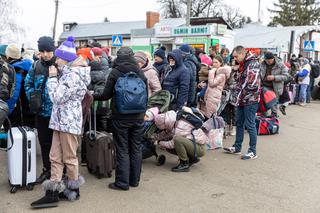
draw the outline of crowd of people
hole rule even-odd
[[[209,53],[186,44],[167,53],[163,45],[155,50],[152,56],[144,51],[133,52],[129,47],[120,47],[114,60],[109,55],[109,49],[103,47],[97,42],[92,42],[87,48],[75,48],[74,40],[71,36],[57,48],[52,38],[45,36],[38,39],[38,50],[32,58],[23,56],[23,52],[16,44],[0,45],[0,63],[1,71],[0,98],[8,103],[10,111],[9,118],[13,126],[29,126],[37,129],[40,144],[43,167],[42,172],[37,179],[37,183],[42,183],[46,192],[45,196],[30,205],[35,208],[39,208],[57,206],[58,201],[63,199],[75,200],[80,198],[80,186],[84,183],[84,179],[79,173],[79,164],[77,154],[78,147],[81,142],[81,164],[85,165],[87,160],[86,147],[81,137],[84,132],[88,131],[88,120],[83,109],[83,102],[88,95],[96,102],[97,130],[112,133],[116,159],[115,182],[108,187],[115,190],[128,190],[139,185],[142,162],[142,155],[140,146],[143,136],[145,112],[122,114],[116,102],[117,96],[115,91],[118,80],[124,75],[133,72],[145,83],[148,97],[162,90],[170,91],[172,98],[167,116],[174,119],[167,123],[162,114],[154,113],[156,125],[166,133],[153,136],[160,146],[177,155],[180,161],[178,165],[172,168],[172,172],[186,172],[205,155],[207,135],[201,128],[197,128],[185,120],[176,120],[177,112],[182,111],[202,117],[204,121],[221,114],[226,124],[224,136],[235,136],[233,146],[224,148],[225,153],[240,154],[244,137],[244,129],[248,131],[250,138],[248,151],[240,157],[245,160],[257,158],[257,132],[255,120],[259,106],[262,87],[275,92],[279,104],[272,106],[271,116],[278,117],[278,109],[285,115],[289,102],[305,106],[309,101],[315,78],[319,76],[319,64],[301,56],[292,55],[290,62],[285,63],[271,52],[266,52],[260,57],[250,53],[242,46],[235,47],[231,52],[225,47],[219,53],[214,46],[209,48]]]

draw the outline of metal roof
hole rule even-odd
[[[249,24],[244,26],[244,28],[235,30],[235,45],[241,45],[245,47],[252,48],[275,48],[288,46],[290,41],[291,31],[294,30],[295,32],[295,42],[300,43],[299,37],[305,33],[313,30],[318,31],[320,30],[319,26],[301,26],[279,27],[270,27],[264,26],[258,23]]]
[[[83,24],[79,24],[72,28],[71,31],[65,32],[62,33],[59,38],[61,40],[65,39],[69,36],[73,36],[77,39],[83,38],[88,39],[86,38],[101,37],[110,37],[113,35],[130,35],[132,29],[138,29],[145,28],[146,26],[146,21],[132,21],[130,22],[105,22],[99,23]]]

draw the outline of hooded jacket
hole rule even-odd
[[[260,87],[261,83],[260,72],[260,63],[259,63],[257,58],[252,54],[248,54],[243,62],[240,63],[240,67],[239,68],[238,73],[236,76],[237,88],[236,86],[237,96],[237,105],[241,106],[245,106],[254,104],[259,103],[260,99]]]
[[[62,68],[60,78],[54,77],[49,78],[47,85],[49,93],[50,98],[53,104],[52,114],[50,119],[49,128],[54,130],[72,134],[77,135],[81,134],[83,118],[82,117],[82,107],[81,103],[87,90],[87,87],[90,83],[90,67],[80,66],[72,63],[67,65]]]
[[[277,97],[281,97],[279,96],[282,95],[284,87],[284,83],[289,77],[288,69],[286,67],[281,61],[280,59],[276,58],[275,59],[275,63],[273,67],[272,66],[271,75],[273,75],[275,78],[274,82],[273,80],[272,83],[273,89],[277,96]],[[261,63],[260,69],[260,73],[262,81],[266,78],[267,70],[267,65],[265,61]]]
[[[143,68],[142,69],[143,72],[148,81],[148,96],[150,97],[152,95],[156,92],[161,90],[161,87],[157,71],[155,69],[151,64],[151,63],[148,62],[147,66]]]
[[[13,96],[7,101],[9,107],[10,113],[14,110],[19,98],[20,98],[19,109],[20,108],[22,108],[22,111],[25,113],[29,112],[29,106],[25,91],[24,84],[25,86],[25,77],[29,70],[31,69],[32,65],[32,61],[28,59],[24,59],[22,60],[18,60],[10,62],[10,64],[14,69],[16,73],[15,78],[15,88],[13,92]]]
[[[12,68],[4,61],[0,58],[0,99],[6,101],[12,97],[14,93],[15,87],[15,76],[16,78],[15,70]]]
[[[188,106],[193,106],[194,102],[195,102],[196,91],[197,83],[197,65],[199,63],[195,60],[197,59],[191,56],[193,55],[189,54],[185,56],[184,60],[184,64],[188,70],[190,74],[189,95],[188,93]]]
[[[32,68],[28,73],[25,79],[25,83],[24,86],[25,90],[28,100],[30,100],[30,96],[35,90],[40,91],[41,91],[42,95],[42,108],[39,114],[40,116],[45,117],[50,117],[52,112],[52,103],[49,96],[47,85],[48,80],[45,83],[44,81],[46,77],[48,78],[49,72],[49,66],[53,65],[55,61],[55,57],[54,57],[49,61],[45,61],[41,59],[37,61],[34,63]],[[44,90],[42,92],[42,85],[45,84],[44,86]]]
[[[221,67],[217,69],[213,69],[209,71],[208,84],[208,86],[204,97],[204,101],[200,103],[200,108],[201,112],[205,115],[205,117],[209,118],[213,115],[212,114],[216,112],[221,101],[222,92],[225,84],[228,78],[230,77],[231,69],[229,66],[224,66],[226,67]]]
[[[188,100],[189,89],[190,81],[190,76],[189,72],[185,66],[184,66],[182,57],[180,49],[176,49],[174,50],[168,54],[168,58],[171,57],[175,60],[175,65],[169,70],[165,73],[164,72],[161,78],[162,89],[164,90],[168,90],[174,97],[174,102],[173,100],[172,105],[179,109],[186,105]]]
[[[94,99],[97,100],[107,100],[111,99],[112,119],[119,120],[143,120],[144,118],[144,113],[132,114],[120,114],[117,109],[115,99],[115,95],[114,88],[117,81],[119,77],[121,77],[125,74],[131,72],[135,72],[144,82],[147,86],[147,79],[143,73],[143,72],[138,66],[134,58],[130,56],[118,56],[114,61],[112,70],[108,77],[106,85],[103,91],[96,91],[93,95]]]

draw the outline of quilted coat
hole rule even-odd
[[[87,87],[90,83],[90,67],[83,67],[74,65],[67,65],[62,68],[60,77],[58,78],[54,77],[49,79],[47,85],[49,93],[50,98],[53,104],[52,114],[51,117],[49,127],[54,130],[73,134],[77,135],[81,135],[81,129],[83,120],[82,115],[82,107],[81,103],[83,99],[87,89]]]
[[[165,130],[173,132],[173,136],[182,136],[187,138],[188,139],[193,140],[192,131],[193,127],[190,123],[183,119],[176,121],[176,116],[171,116],[173,115],[173,111],[168,111],[168,112],[158,115],[155,122],[157,126],[157,127],[162,129],[165,128]],[[206,143],[208,139],[206,135],[201,128],[200,129],[194,130],[193,133],[195,137],[196,143],[200,144],[204,144]]]
[[[216,112],[221,101],[221,97],[223,89],[227,79],[230,77],[231,69],[229,66],[225,66],[217,69],[213,69],[209,71],[208,84],[208,86],[205,94],[204,99],[200,104],[200,110],[205,116],[205,117],[209,118],[213,115],[212,114]]]

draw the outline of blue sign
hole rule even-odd
[[[123,37],[120,35],[113,35],[112,38],[112,46],[117,47],[121,47],[123,44]]]
[[[304,52],[314,52],[315,50],[315,42],[313,41],[304,41]]]

